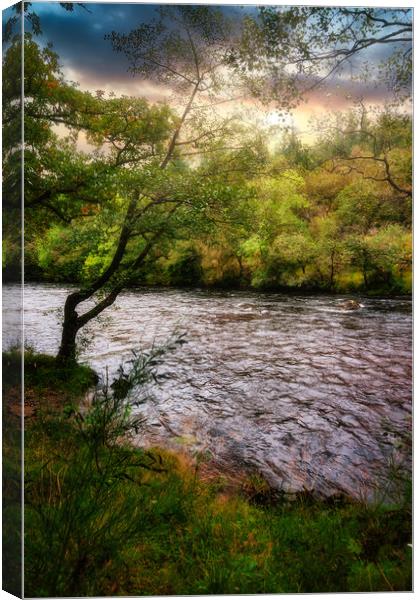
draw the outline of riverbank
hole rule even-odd
[[[332,295],[353,297],[359,295],[374,298],[379,297],[383,298],[412,297],[412,285],[411,278],[407,284],[392,286],[384,286],[372,288],[366,288],[362,285],[354,286],[343,286],[332,288],[325,286],[321,287],[309,285],[301,286],[266,285],[256,286],[227,282],[221,282],[210,284],[202,284],[192,285],[188,282],[184,284],[178,283],[174,285],[170,283],[165,284],[148,282],[137,282],[126,287],[127,290],[133,289],[178,290],[239,292],[262,293],[276,293],[292,295],[296,294],[304,296],[319,295]],[[25,278],[25,284],[67,285],[77,287],[83,286],[82,282],[72,279],[30,278]],[[4,279],[4,284],[12,284],[21,283],[18,278],[9,276]]]
[[[79,401],[92,383],[91,374],[83,367],[75,366],[73,371],[59,374],[50,360],[32,354],[26,361],[26,391],[30,398],[43,399],[25,420],[25,466],[26,594],[32,596],[92,595],[125,595],[374,591],[411,590],[411,510],[408,492],[401,493],[400,502],[391,506],[380,504],[368,505],[343,498],[323,502],[301,493],[294,502],[272,497],[265,482],[255,475],[233,490],[224,477],[201,478],[200,461],[160,449],[141,450],[130,445],[128,436],[121,440],[121,430],[128,431],[132,417],[126,405],[112,394],[87,411],[78,411]],[[17,383],[6,379],[5,384],[9,392]],[[7,419],[17,421],[10,410]],[[60,560],[50,561],[52,554]]]

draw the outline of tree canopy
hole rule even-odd
[[[261,6],[257,18],[247,17],[241,46],[234,52],[234,59],[242,68],[268,71],[271,77],[286,78],[296,97],[312,90],[333,76],[350,73],[352,77],[360,79],[371,78],[383,81],[400,99],[411,95],[412,77],[412,12],[410,8],[333,7],[293,6],[286,7]],[[375,68],[368,56],[368,50],[375,46],[384,49],[383,57]]]

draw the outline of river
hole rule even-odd
[[[326,495],[342,492],[368,498],[395,455],[399,432],[405,433],[409,427],[411,412],[411,346],[412,340],[411,301],[405,298],[385,299],[358,298],[364,306],[356,311],[343,310],[340,306],[345,297],[289,295],[240,291],[220,291],[141,288],[123,292],[114,306],[107,310],[102,321],[92,323],[90,328],[91,342],[83,348],[80,358],[101,373],[114,373],[119,364],[131,356],[131,349],[148,348],[169,338],[175,331],[186,332],[186,344],[166,356],[162,368],[166,377],[154,391],[154,397],[140,408],[145,418],[145,428],[137,443],[159,444],[199,453],[222,470],[247,470],[259,473],[275,488],[290,492],[305,489]],[[25,342],[38,351],[54,354],[57,350],[60,336],[59,313],[69,288],[61,285],[28,284],[25,288]],[[13,321],[15,286],[9,284],[3,288],[4,300]],[[14,342],[5,329],[3,348]]]

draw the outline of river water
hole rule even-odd
[[[140,408],[145,418],[145,428],[138,442],[178,447],[190,452],[200,452],[221,469],[257,471],[274,487],[286,491],[307,489],[326,495],[342,492],[368,498],[394,456],[399,432],[404,433],[409,427],[411,411],[411,301],[405,298],[387,299],[358,298],[364,306],[355,312],[341,308],[343,296],[305,296],[265,293],[141,288],[121,293],[116,305],[104,312],[105,320],[91,324],[92,342],[82,350],[81,359],[103,374],[107,367],[111,376],[122,361],[130,357],[132,349],[148,349],[154,343],[165,342],[175,331],[186,332],[187,343],[166,357],[161,368],[167,378],[154,390],[154,397]],[[38,351],[54,354],[58,348],[60,329],[59,313],[69,288],[56,285],[30,284],[25,286],[25,341]],[[4,302],[13,320],[15,286],[4,286]],[[3,348],[13,343],[13,335],[4,335]]]

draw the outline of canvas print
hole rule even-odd
[[[52,2],[18,2],[3,11],[3,589],[19,597],[68,597],[412,591],[411,413],[412,321],[412,8],[397,6],[267,5]]]

